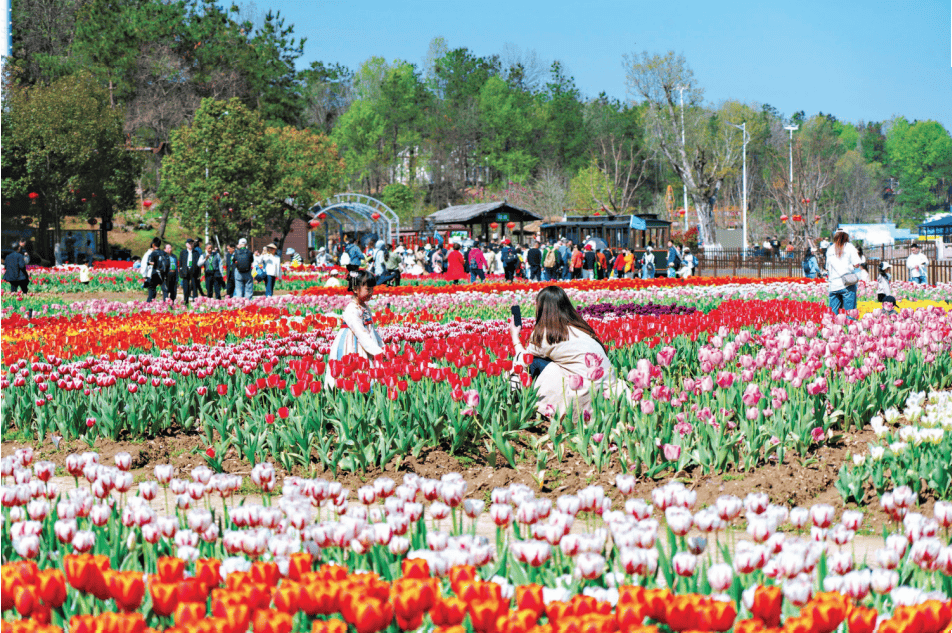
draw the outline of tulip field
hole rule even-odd
[[[158,302],[56,299],[62,288],[2,297],[2,579],[3,630],[57,633],[244,632],[632,633],[642,631],[935,632],[950,630],[952,577],[952,288],[893,284],[901,309],[885,314],[870,287],[861,291],[859,311],[833,316],[826,306],[827,284],[811,280],[718,278],[559,282],[605,344],[611,364],[578,380],[593,387],[591,406],[559,412],[539,406],[525,368],[533,359],[514,356],[509,337],[509,307],[521,305],[526,340],[533,323],[535,293],[547,284],[448,284],[430,277],[376,290],[371,306],[386,352],[377,361],[327,358],[348,294],[316,273],[288,283],[289,294],[250,301],[197,298],[189,309]],[[798,503],[743,483],[781,466],[805,469],[837,452],[834,497]],[[123,448],[169,440],[191,447],[192,466],[171,459],[136,461]],[[413,469],[438,452],[456,467],[421,475]],[[712,477],[735,485],[730,492],[698,494],[696,483]],[[606,369],[625,379],[622,395],[597,388]],[[467,469],[492,472],[496,484],[482,488]],[[567,481],[568,464],[584,475]]]

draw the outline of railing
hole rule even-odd
[[[759,257],[711,257],[710,252],[698,256],[699,263],[697,275],[708,277],[722,277],[729,276],[759,278],[780,277],[804,277],[801,257],[780,259]],[[942,283],[952,283],[952,261],[946,260],[929,259],[927,283],[931,285]],[[906,256],[885,259],[892,265],[891,273],[893,281],[909,281],[909,274],[906,264]],[[867,265],[871,283],[875,283],[878,277],[878,268],[882,259],[870,258],[867,250]]]
[[[750,246],[746,251],[742,248],[725,248],[708,251],[701,249],[699,255],[711,260],[718,260],[740,258],[758,258],[768,260],[782,261],[791,256],[799,261],[803,257],[804,249],[795,250],[791,252],[782,249],[779,253],[773,250],[767,250],[760,246]],[[920,252],[931,260],[936,259],[937,247],[933,241],[920,241],[893,245],[864,247],[864,255],[869,259],[883,260],[909,256],[911,244],[916,243],[920,248]],[[818,256],[823,257],[823,252],[817,247]]]
[[[952,261],[930,259],[928,264],[927,283],[931,285],[942,283],[952,283]],[[909,271],[906,265],[906,257],[886,259],[891,265],[892,281],[909,281]],[[868,268],[871,282],[875,282],[878,278],[878,271],[881,260],[875,260],[867,259]]]

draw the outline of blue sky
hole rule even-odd
[[[307,36],[302,68],[314,61],[339,62],[353,69],[373,55],[405,60],[421,66],[432,37],[443,36],[451,48],[465,47],[480,55],[500,54],[507,43],[535,51],[543,61],[561,60],[586,97],[604,91],[617,98],[627,98],[622,58],[626,52],[683,52],[710,103],[731,99],[752,103],[769,103],[786,116],[803,109],[809,116],[822,111],[852,122],[887,119],[900,114],[910,119],[934,119],[952,131],[952,46],[950,42],[950,4],[942,0],[870,2],[836,0],[788,2],[755,1],[713,2],[610,2],[605,0],[532,2],[485,0],[479,2],[342,0],[255,0],[256,10],[279,9],[300,36]]]

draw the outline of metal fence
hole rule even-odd
[[[789,277],[804,277],[801,259],[785,258],[781,259],[760,257],[743,257],[739,256],[727,257],[720,254],[705,253],[698,256],[699,263],[697,275],[707,277],[723,277],[728,276],[758,278]],[[933,285],[940,283],[952,283],[952,261],[929,259],[927,283]],[[906,255],[898,257],[889,257],[884,259],[892,265],[892,281],[909,281],[909,274],[906,264]],[[871,283],[875,283],[878,277],[878,267],[883,258],[874,258],[866,251],[867,265]]]

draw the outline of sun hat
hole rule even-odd
[[[245,238],[240,238],[238,242],[238,246],[243,246],[247,245],[247,239]]]
[[[276,250],[277,248],[275,244],[274,243],[270,243],[263,248],[275,249]]]

